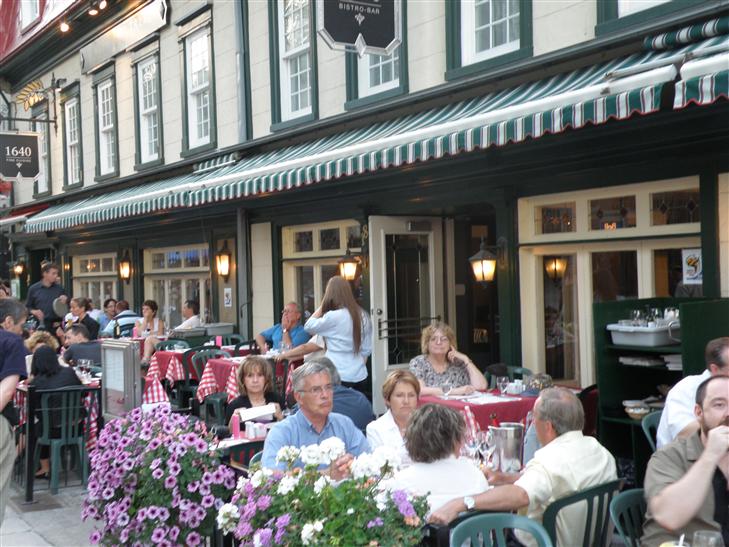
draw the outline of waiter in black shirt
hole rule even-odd
[[[54,263],[48,262],[42,265],[41,270],[42,276],[41,280],[33,284],[29,287],[26,304],[29,313],[36,317],[41,324],[45,325],[46,330],[53,333],[62,323],[63,318],[59,317],[55,312],[53,308],[53,301],[59,298],[66,303],[68,296],[64,288],[58,283],[59,277],[59,267]]]

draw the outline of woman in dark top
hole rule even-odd
[[[85,298],[74,298],[70,300],[69,309],[70,313],[77,319],[71,323],[82,324],[89,330],[89,340],[97,340],[100,328],[99,323],[86,313],[92,308],[89,300]],[[64,330],[59,327],[56,334],[62,340],[64,336]],[[70,323],[66,325],[66,330],[70,327]]]
[[[226,423],[230,424],[234,411],[240,408],[249,408],[259,406],[264,406],[273,402],[276,406],[275,420],[281,420],[283,417],[281,409],[283,405],[283,401],[279,394],[274,391],[274,385],[271,367],[265,358],[258,356],[248,356],[238,369],[237,374],[238,387],[240,395],[228,404],[226,411]]]
[[[39,346],[33,355],[31,366],[31,384],[39,390],[57,389],[65,387],[82,385],[73,368],[60,365],[57,354],[49,346]],[[50,468],[48,446],[42,445],[40,453],[40,469],[36,474],[37,478],[46,476]],[[53,396],[49,399],[51,407],[60,406],[60,397]],[[40,395],[36,395],[35,407],[40,407]],[[59,429],[55,424],[52,433],[60,433]],[[40,420],[40,412],[36,416]],[[40,424],[36,427],[40,429]]]

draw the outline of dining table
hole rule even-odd
[[[519,395],[501,395],[494,389],[493,391],[476,392],[470,396],[445,396],[426,395],[419,397],[418,406],[430,403],[440,404],[462,412],[469,408],[480,428],[485,430],[496,422],[500,423],[507,422],[516,422],[525,423],[527,415],[533,409],[537,396]]]

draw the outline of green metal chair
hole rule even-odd
[[[40,432],[36,440],[34,455],[34,468],[38,468],[40,457],[40,448],[44,445],[50,448],[50,490],[53,495],[57,494],[59,485],[59,475],[60,469],[63,464],[62,455],[64,446],[77,450],[78,460],[81,464],[82,480],[85,487],[89,473],[89,463],[85,446],[86,438],[84,432],[85,421],[84,398],[88,392],[87,388],[75,386],[53,390],[45,390],[37,392],[40,397],[40,405],[37,410],[40,415]]]
[[[471,545],[482,545],[486,547],[506,547],[506,529],[518,529],[530,533],[535,539],[538,547],[552,547],[553,543],[544,528],[534,521],[526,517],[507,513],[489,513],[487,514],[477,514],[465,519],[455,526],[452,532],[450,544],[454,547],[461,547],[469,538]]]
[[[510,381],[513,381],[518,378],[521,379],[527,379],[525,378],[534,374],[530,369],[522,367],[512,366],[507,366],[507,371]]]
[[[251,339],[253,340],[242,341],[236,344],[234,351],[235,356],[245,356],[250,354],[255,355],[260,354],[260,349],[255,339]]]
[[[189,350],[190,346],[186,340],[181,339],[170,339],[158,342],[155,346],[155,350],[161,350],[176,349],[178,346]]]
[[[197,390],[197,381],[192,378],[190,371],[193,369],[192,358],[197,352],[207,350],[220,348],[208,346],[199,346],[190,348],[183,353],[181,359],[184,376],[183,380],[175,382],[173,386],[168,386],[168,392],[171,404],[178,408],[193,408],[189,401],[193,400]]]
[[[254,463],[260,463],[263,452],[264,441],[255,441],[249,443],[241,444],[232,446],[229,451],[231,464],[235,467],[246,469]]]
[[[557,518],[560,511],[569,506],[586,502],[586,513],[584,534],[582,545],[587,546],[597,545],[598,546],[607,545],[607,538],[609,526],[609,506],[615,494],[621,489],[622,479],[617,479],[578,492],[555,501],[548,506],[543,515],[543,525],[553,543],[557,545]]]
[[[249,466],[251,466],[255,464],[260,464],[263,455],[263,451],[261,450],[255,454],[251,457],[249,462]]]
[[[643,489],[630,489],[619,494],[610,502],[610,515],[616,529],[627,547],[640,547],[640,541],[643,531],[643,526],[647,505]]]
[[[204,405],[204,416],[206,424],[210,426],[218,424],[224,426],[225,410],[225,406],[227,402],[227,393],[220,392],[211,395],[205,398]],[[230,354],[225,350],[217,349],[204,349],[196,352],[191,358],[191,362],[198,379],[202,378],[203,373],[208,360],[212,358],[231,358]],[[196,394],[197,387],[195,387],[195,392]]]
[[[643,417],[641,423],[642,428],[648,442],[653,452],[656,452],[656,437],[658,426],[660,422],[662,411],[658,410],[650,413]]]

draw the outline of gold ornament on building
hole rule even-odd
[[[23,105],[26,112],[35,105],[45,100],[44,86],[41,80],[35,80],[26,85],[16,96],[16,102]]]

